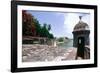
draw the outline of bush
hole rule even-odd
[[[59,42],[63,42],[64,41],[63,38],[59,38],[58,40]]]

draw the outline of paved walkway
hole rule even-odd
[[[65,56],[59,56],[54,59],[54,61],[58,61],[67,60],[75,60],[77,51],[77,48],[72,48],[68,50],[67,51],[64,55]]]
[[[22,61],[25,62],[30,62],[45,61],[60,61],[71,60],[75,60],[76,56],[77,48],[71,47],[67,49],[56,47],[49,46],[45,45],[23,45],[22,53],[23,51],[22,55],[23,53],[23,56]]]

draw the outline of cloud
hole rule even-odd
[[[78,22],[79,20],[78,15],[77,15],[73,13],[68,13],[64,15],[64,26],[63,26],[66,31],[65,31],[68,35],[68,36],[72,38],[72,32],[74,27]]]
[[[73,37],[72,33],[75,26],[79,21],[79,16],[83,16],[82,19],[82,21],[87,22],[85,23],[89,24],[89,19],[90,21],[89,14],[81,13],[66,13],[64,16],[64,26],[63,26],[65,31],[67,35],[71,38]]]

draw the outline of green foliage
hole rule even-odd
[[[45,37],[51,39],[52,39],[54,38],[53,33],[52,35],[49,31],[51,30],[51,25],[50,24],[46,24],[46,23],[42,25],[44,26],[41,26],[41,25],[37,19],[35,18],[33,18],[35,17],[25,11],[22,12],[23,16],[23,22],[22,20],[23,29],[23,35],[26,36],[30,36],[41,37]]]
[[[59,38],[58,40],[59,42],[63,42],[64,41],[63,38]]]
[[[49,23],[48,28],[49,32],[51,29],[51,25]]]

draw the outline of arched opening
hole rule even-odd
[[[85,45],[85,37],[81,36],[79,37],[78,38],[77,44],[78,42],[77,47],[77,52],[76,59],[79,57],[83,59],[84,59],[84,55]]]

